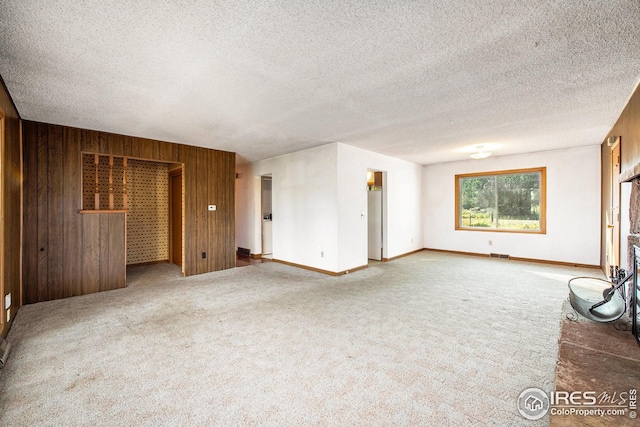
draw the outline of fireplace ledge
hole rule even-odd
[[[620,183],[625,182],[629,182],[636,178],[640,176],[640,163],[638,163],[633,166],[629,168],[622,172],[619,176],[619,181]]]

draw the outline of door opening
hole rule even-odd
[[[384,241],[383,236],[384,228],[383,224],[384,214],[384,185],[383,187],[384,176],[382,171],[378,171],[368,170],[367,175],[368,211],[367,213],[368,225],[368,260],[382,261],[384,256]]]
[[[608,274],[610,266],[619,266],[620,260],[620,185],[619,181],[620,169],[620,145],[618,139],[611,148],[610,157],[610,190],[609,203],[606,220],[607,232],[606,259],[606,271]]]
[[[263,176],[261,180],[261,213],[262,235],[262,258],[272,258],[273,254],[273,250],[272,245],[273,241],[272,220],[272,176]]]

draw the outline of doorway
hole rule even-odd
[[[273,254],[272,206],[272,176],[262,176],[261,181],[261,212],[262,246],[262,258],[272,258]]]
[[[620,186],[619,180],[620,170],[620,139],[618,137],[610,148],[610,182],[609,201],[606,220],[607,232],[606,257],[606,271],[608,274],[610,266],[620,266]]]
[[[170,223],[169,227],[170,241],[170,263],[183,267],[182,266],[182,198],[183,172],[182,167],[169,171],[169,184]]]
[[[383,235],[384,231],[383,221],[384,217],[384,173],[381,171],[367,170],[367,182],[368,208],[367,212],[368,224],[368,259],[374,261],[383,261],[384,241]]]

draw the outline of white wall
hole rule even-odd
[[[336,193],[337,183],[336,164],[337,149],[335,143],[258,162],[244,167],[248,175],[256,177],[242,189],[250,193],[242,196],[243,200],[249,201],[243,212],[236,211],[237,223],[246,229],[237,231],[237,242],[246,242],[254,255],[261,252],[260,220],[260,182],[258,177],[264,175],[272,175],[273,258],[329,271],[336,271],[338,255],[337,250],[337,208]]]
[[[422,248],[421,196],[422,192],[422,166],[412,163],[337,143],[237,167],[240,177],[236,183],[236,239],[238,246],[249,248],[253,254],[261,253],[260,226],[260,185],[259,176],[271,174],[272,178],[273,230],[273,258],[333,272],[345,271],[367,264],[367,208],[366,173],[368,168],[386,171],[385,191],[387,199],[385,242],[384,256],[389,258]]]
[[[600,169],[600,146],[589,146],[578,148],[566,149],[476,160],[430,165],[424,167],[424,246],[428,248],[487,254],[493,252],[518,257],[598,266],[600,261]],[[533,167],[546,167],[547,211],[546,221],[547,233],[543,235],[497,232],[455,230],[455,174],[498,171]]]
[[[366,178],[368,169],[387,172],[383,188],[383,203],[386,208],[383,214],[383,257],[390,258],[405,254],[422,248],[422,212],[421,208],[422,188],[422,166],[417,164],[338,143],[338,227],[339,255],[337,271],[343,271],[367,264],[367,201]]]

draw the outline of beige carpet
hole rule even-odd
[[[570,276],[599,275],[599,271],[438,253],[426,251],[341,277],[331,277],[275,263],[266,263],[182,279],[173,265],[163,265],[131,271],[127,289],[25,306],[19,312],[8,338],[14,347],[7,366],[0,374],[0,425],[271,425],[275,426],[332,425],[536,426],[548,424],[548,417],[533,423],[522,418],[515,407],[518,394],[527,387],[553,388],[560,314]]]

